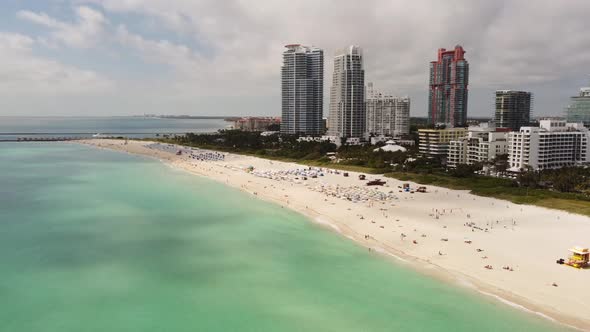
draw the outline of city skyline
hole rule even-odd
[[[432,0],[409,4],[401,1],[370,1],[362,7],[351,1],[341,1],[335,6],[330,1],[290,3],[281,1],[261,2],[260,10],[232,0],[220,5],[212,1],[163,1],[64,0],[57,1],[7,0],[0,5],[0,95],[2,102],[0,115],[127,115],[144,113],[206,115],[281,115],[281,94],[276,82],[280,81],[280,53],[284,45],[294,41],[321,47],[328,55],[344,45],[360,44],[365,51],[367,76],[384,90],[412,98],[412,116],[426,116],[428,107],[428,65],[435,49],[460,44],[467,50],[471,67],[469,93],[469,117],[492,116],[494,108],[494,91],[504,89],[531,91],[535,96],[535,116],[551,115],[562,116],[570,98],[580,86],[587,86],[590,63],[590,38],[585,32],[585,20],[590,11],[590,3],[582,0],[568,1],[567,6],[549,1],[528,2],[523,0],[480,3],[459,0],[449,6]],[[363,23],[363,30],[349,26],[338,17],[347,17]],[[549,19],[554,23],[551,28],[534,23]],[[324,67],[331,68],[333,64],[328,56]],[[327,8],[332,8],[335,15],[325,16]],[[328,95],[329,84],[324,85],[324,94]],[[324,74],[329,77],[333,74],[329,68]]]

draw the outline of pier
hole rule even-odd
[[[2,142],[52,142],[71,141],[87,139],[91,139],[93,138],[85,137],[18,137],[18,138],[10,140],[5,140]]]
[[[4,140],[0,134],[0,143],[5,142],[57,142],[76,141],[80,140],[101,139],[117,139],[122,137],[120,136],[103,136],[99,137],[85,136],[29,136],[13,137],[5,139]]]
[[[0,133],[0,142],[61,142],[94,139],[113,139],[128,138],[128,135],[139,135],[135,133],[118,133],[98,134],[100,135],[89,133]],[[142,133],[143,135],[149,135]]]

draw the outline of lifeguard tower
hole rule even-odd
[[[568,260],[565,264],[576,268],[581,269],[589,267],[590,257],[590,250],[587,248],[583,248],[577,246],[568,250],[572,253]]]

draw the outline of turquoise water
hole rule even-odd
[[[428,278],[369,253],[361,247],[311,223],[298,214],[205,179],[195,177],[145,158],[69,144],[2,143],[0,149],[0,331],[78,332],[83,331],[467,331],[557,331],[557,327],[535,316],[525,314],[490,300]]]

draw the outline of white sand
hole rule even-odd
[[[388,182],[385,187],[368,187],[358,179],[358,173],[348,172],[350,176],[327,174],[322,177],[295,180],[295,175],[287,176],[282,180],[264,178],[245,171],[248,166],[253,166],[256,174],[308,168],[300,165],[231,154],[222,161],[196,161],[168,152],[147,148],[147,142],[131,141],[126,145],[116,140],[87,140],[86,144],[155,157],[190,172],[208,177],[295,210],[374,251],[392,257],[397,261],[439,278],[472,288],[481,293],[500,298],[504,302],[510,301],[531,311],[581,329],[590,330],[590,270],[580,270],[556,264],[556,259],[568,257],[568,249],[576,245],[590,246],[590,218],[561,211],[516,204],[501,200],[476,196],[466,192],[430,186],[427,193],[413,193],[399,192],[402,182],[388,178],[382,178]],[[357,185],[356,192],[362,194],[370,190],[378,190],[384,193],[392,192],[398,198],[369,202],[354,202],[319,192],[320,184],[342,193]],[[473,223],[482,230],[469,227],[465,223]],[[502,266],[510,266],[514,271],[503,270]],[[368,175],[366,179],[374,179],[378,176]],[[485,269],[484,265],[491,265],[493,270]],[[413,189],[417,188],[417,184],[411,183]]]

